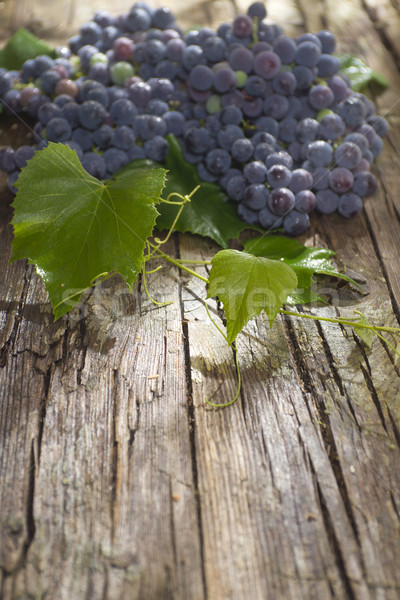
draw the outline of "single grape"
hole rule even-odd
[[[261,20],[265,19],[267,12],[264,3],[259,1],[256,1],[250,5],[247,11],[247,13],[251,18],[255,18],[255,17]]]
[[[15,163],[18,168],[21,169],[26,166],[28,160],[30,160],[35,154],[35,150],[32,146],[22,145],[15,151],[14,156]]]
[[[259,183],[255,183],[250,185],[246,187],[243,196],[243,203],[249,208],[253,210],[260,210],[266,206],[269,193],[267,188],[263,184]]]
[[[238,15],[233,22],[233,34],[239,38],[245,38],[251,35],[253,27],[253,21],[249,16],[245,15]]]
[[[267,206],[260,210],[259,215],[258,214],[260,224],[264,229],[268,231],[279,228],[282,226],[283,221],[282,217],[278,216],[270,210]]]
[[[273,50],[279,57],[283,65],[284,64],[289,64],[293,62],[295,58],[297,47],[295,42],[290,38],[284,35],[280,36],[274,41]]]
[[[80,105],[79,112],[79,119],[82,126],[87,129],[91,130],[95,130],[101,125],[102,125],[106,117],[106,111],[103,105],[96,101],[92,100],[87,100]]]
[[[269,196],[268,201],[268,206],[271,211],[275,214],[279,216],[284,216],[292,210],[295,205],[295,197],[293,193],[290,189],[282,187],[283,188],[277,188],[272,190]]]
[[[219,148],[216,148],[207,153],[206,158],[206,165],[208,170],[214,175],[220,176],[227,172],[231,165],[231,157],[227,151]]]
[[[307,146],[306,154],[307,158],[314,167],[327,166],[331,163],[333,156],[333,150],[331,145],[327,142],[320,140],[310,142]]]
[[[308,228],[310,224],[310,220],[308,215],[306,212],[302,212],[295,210],[291,210],[283,219],[283,227],[286,234],[293,236],[297,236],[303,234]]]
[[[227,183],[226,190],[229,197],[236,202],[240,202],[242,200],[245,189],[248,184],[243,176],[244,175],[237,175],[230,178]]]
[[[316,210],[323,214],[330,214],[336,211],[338,207],[339,201],[339,195],[330,189],[323,189],[317,191],[315,195],[316,199]]]
[[[267,173],[267,169],[264,163],[260,161],[251,161],[245,166],[243,170],[243,174],[245,178],[250,184],[255,183],[264,183],[266,179]]]
[[[299,44],[296,51],[295,57],[295,61],[298,65],[302,65],[310,68],[316,66],[320,58],[321,54],[321,50],[319,46],[313,41],[304,41]]]
[[[281,164],[275,164],[270,167],[267,171],[267,182],[272,188],[289,187],[291,179],[291,171],[285,166]]]
[[[250,225],[254,225],[258,223],[258,212],[254,211],[249,208],[243,203],[239,203],[237,209],[237,213],[240,219],[241,219],[245,222]]]
[[[95,143],[97,147],[103,150],[113,146],[114,140],[114,129],[108,125],[104,124],[94,131],[92,135],[93,142]]]
[[[82,165],[85,170],[91,175],[99,179],[103,179],[106,174],[106,164],[102,156],[96,153],[92,152],[86,152],[83,156],[82,161]]]
[[[362,198],[361,200],[360,196],[354,193],[346,193],[341,196],[339,200],[338,207],[338,211],[340,215],[346,218],[353,218],[357,216],[361,212],[363,205]]]
[[[133,124],[134,118],[137,113],[137,109],[135,105],[128,99],[116,99],[112,104],[110,108],[110,117],[112,122],[116,125],[129,125]]]
[[[291,178],[288,187],[296,194],[301,191],[310,189],[313,185],[313,178],[312,174],[308,171],[299,167],[291,172]]]
[[[189,75],[189,81],[193,88],[200,91],[204,91],[208,90],[212,87],[213,83],[213,73],[210,68],[204,65],[196,65],[191,71]]]
[[[358,165],[362,158],[362,154],[361,150],[359,146],[350,141],[345,141],[335,149],[334,155],[334,159],[336,163],[339,167],[343,167],[347,169],[353,169]]]
[[[61,117],[54,117],[47,123],[46,130],[47,137],[49,141],[56,142],[61,142],[69,140],[72,132],[71,127],[67,120]]]
[[[377,181],[374,175],[368,171],[362,171],[355,174],[352,189],[353,192],[363,198],[363,197],[368,196],[374,194],[377,188]]]
[[[169,145],[167,141],[164,137],[158,136],[154,136],[154,137],[146,141],[143,146],[144,152],[147,158],[159,162],[163,162],[166,158],[168,154],[169,150]]]
[[[316,199],[315,195],[311,190],[307,189],[303,189],[295,194],[295,207],[297,211],[309,213],[313,211],[316,205]]]
[[[329,185],[332,190],[337,193],[344,193],[349,191],[352,187],[354,181],[354,177],[350,170],[342,167],[338,167],[331,170],[328,176]]]
[[[234,159],[235,160],[242,163],[249,161],[253,154],[254,148],[252,143],[249,139],[245,138],[241,138],[236,140],[232,145],[231,150],[231,154]]]
[[[266,79],[273,79],[277,74],[280,71],[281,63],[279,56],[272,51],[264,51],[256,55],[254,59],[254,72],[262,77]]]

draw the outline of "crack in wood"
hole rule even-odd
[[[24,282],[14,319],[14,324],[8,339],[6,341],[0,350],[0,368],[4,368],[14,346],[22,316],[24,308],[31,277],[32,269],[33,268],[28,265],[24,272]]]
[[[111,444],[112,449],[111,454],[111,471],[110,494],[111,530],[111,537],[112,543],[114,543],[117,526],[116,522],[117,518],[117,512],[116,508],[118,491],[117,489],[118,479],[119,451],[119,443],[117,439],[117,425],[118,403],[117,397],[118,391],[118,373],[117,369],[113,369],[112,376],[113,402],[113,408]]]
[[[342,581],[347,594],[347,598],[342,600],[357,600],[357,596],[354,592],[352,582],[347,572],[345,558],[342,553],[332,522],[331,517],[316,474],[310,460],[312,469],[315,479],[318,500],[321,508],[321,512],[327,537],[331,546]]]
[[[187,404],[188,426],[192,468],[192,472],[197,520],[200,550],[201,564],[201,575],[202,579],[204,600],[208,599],[205,566],[205,550],[204,537],[202,525],[202,516],[199,487],[199,480],[197,464],[195,429],[196,425],[195,410],[193,402],[193,388],[191,374],[191,362],[189,338],[189,330],[187,321],[185,320],[183,296],[183,290],[184,284],[180,283],[180,290],[181,321],[182,325],[182,337],[184,353],[186,383],[187,389]]]
[[[291,324],[287,328],[289,332],[290,350],[297,347],[298,349],[294,357],[294,365],[300,379],[305,376],[305,386],[309,388],[312,397],[319,416],[319,426],[328,459],[330,463],[343,504],[357,543],[357,547],[360,549],[359,556],[361,567],[364,574],[366,573],[364,561],[361,551],[360,537],[358,528],[354,514],[352,505],[345,480],[336,445],[335,439],[330,422],[329,414],[327,413],[325,404],[322,397],[316,393],[311,383],[311,379],[309,373],[305,368],[301,366],[304,361],[295,333]],[[341,386],[342,390],[342,395],[348,399],[349,406],[354,418],[356,425],[360,428],[351,405],[350,399]],[[322,339],[324,341],[323,331],[320,323],[316,322],[317,328]],[[296,359],[297,354],[301,356],[300,365],[300,369]],[[332,363],[333,359],[328,346],[328,361],[330,355]],[[312,463],[310,468],[314,471]],[[325,339],[325,346],[328,344]],[[286,324],[289,319],[285,319]]]

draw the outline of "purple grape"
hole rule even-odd
[[[347,193],[340,196],[338,207],[338,211],[340,215],[346,218],[353,218],[357,216],[361,212],[363,205],[362,198],[361,200],[360,196],[354,193]]]

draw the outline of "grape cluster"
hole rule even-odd
[[[280,27],[267,22],[264,4],[256,1],[249,7],[247,15],[239,15],[230,23],[224,23],[215,31],[209,28],[193,29],[183,34],[168,8],[153,9],[138,1],[127,14],[114,18],[104,11],[98,11],[69,42],[69,48],[59,48],[57,59],[42,56],[26,61],[19,72],[0,69],[0,98],[7,112],[28,114],[34,121],[34,131],[39,151],[50,141],[64,143],[76,152],[84,168],[93,176],[103,180],[134,159],[143,158],[163,162],[168,154],[167,134],[174,134],[180,142],[185,160],[195,165],[201,180],[218,183],[237,206],[239,216],[247,223],[260,225],[267,230],[282,227],[289,235],[299,235],[307,229],[311,210],[326,214],[337,211],[346,218],[356,216],[362,209],[364,197],[376,191],[376,180],[369,167],[382,149],[382,140],[388,129],[386,120],[376,115],[371,100],[353,91],[348,80],[339,71],[340,63],[335,54],[335,38],[330,32],[306,33],[293,40],[285,35]],[[10,148],[0,149],[0,167],[9,174],[9,186],[14,192],[19,171],[35,153],[35,147],[23,146],[14,151]]]

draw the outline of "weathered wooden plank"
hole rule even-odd
[[[4,565],[8,572],[17,571],[4,580],[4,598],[13,597],[16,592],[34,596],[37,590],[50,597],[68,598],[85,596],[90,592],[94,598],[100,598],[109,585],[112,597],[145,597],[204,598],[196,492],[193,481],[188,416],[186,402],[186,379],[178,286],[174,276],[163,275],[162,283],[155,274],[153,283],[156,294],[175,301],[174,308],[155,309],[148,299],[142,300],[140,293],[130,297],[122,283],[117,279],[97,289],[85,305],[67,320],[62,345],[62,360],[52,364],[50,346],[45,343],[41,353],[41,365],[50,371],[46,391],[32,389],[30,382],[21,380],[28,396],[42,403],[43,430],[30,435],[36,446],[30,469],[35,471],[35,495],[31,508],[32,542],[28,551],[26,569],[18,573],[15,563]],[[17,341],[26,345],[24,351],[29,356],[35,336],[43,327],[39,320],[29,326],[33,331]],[[14,434],[14,453],[19,442],[18,434],[29,435],[30,428],[21,424]],[[14,511],[23,515],[23,510],[13,499]],[[4,484],[9,488],[15,472],[10,469],[10,480]],[[31,426],[39,427],[30,414]]]
[[[221,597],[223,589],[230,598],[315,598],[346,597],[349,590],[358,598],[371,598],[363,578],[359,552],[318,427],[319,414],[312,406],[307,407],[311,396],[301,389],[282,326],[278,322],[270,332],[265,320],[258,319],[246,328],[246,333],[239,337],[239,353],[243,382],[243,391],[235,406],[220,413],[204,409],[204,399],[218,389],[215,401],[228,401],[234,393],[234,361],[230,350],[209,321],[205,309],[192,307],[193,297],[189,293],[186,306],[190,307],[187,314],[195,409],[197,464],[200,487],[207,589],[211,597]],[[318,488],[329,491],[331,515],[344,559],[336,546],[336,537],[328,530]],[[182,255],[186,258],[196,252],[192,240],[183,240]],[[227,381],[222,389],[216,383],[222,373]],[[200,294],[196,283],[195,295],[205,297],[204,291]],[[347,565],[348,573],[341,566],[341,560]],[[205,256],[210,254],[206,246]]]

